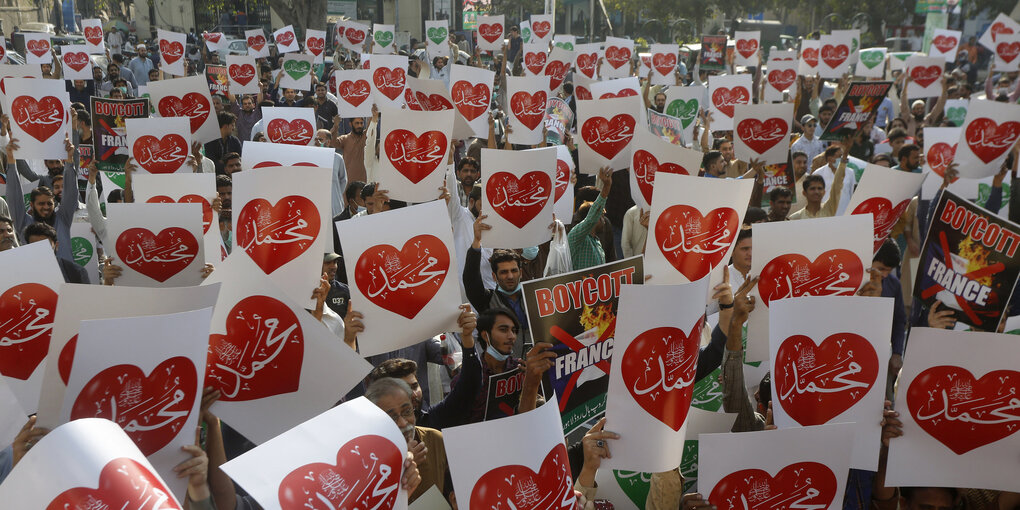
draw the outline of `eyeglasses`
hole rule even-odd
[[[411,418],[415,415],[414,408],[408,404],[399,414],[391,412],[389,415],[395,422],[400,418],[407,420]]]

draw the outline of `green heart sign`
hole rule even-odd
[[[529,43],[530,41],[531,36],[531,32],[530,28],[526,27],[522,29],[522,38],[524,43]]]
[[[721,368],[716,368],[713,372],[694,383],[691,404],[694,407],[707,411],[716,412],[722,407],[722,392],[720,382]]]
[[[430,27],[427,31],[427,36],[433,43],[438,44],[442,44],[447,38],[448,34],[448,30],[444,27]]]
[[[851,54],[857,51],[858,50],[859,42],[857,38],[852,38],[851,45]]]
[[[967,107],[951,107],[946,110],[946,115],[947,119],[951,121],[955,126],[962,126],[964,122],[967,112]]]
[[[126,186],[126,178],[124,172],[105,172],[107,178],[122,189]]]
[[[891,56],[905,62],[906,59],[913,55],[913,52],[894,52],[889,54],[891,55]]]
[[[978,191],[979,193],[975,203],[981,207],[985,207],[990,196],[992,188],[989,184],[982,183],[978,185]],[[1002,183],[1002,203],[1008,203],[1010,199],[1010,185],[1007,183]]]
[[[311,69],[311,63],[307,61],[295,60],[289,60],[284,63],[284,70],[293,80],[299,80],[309,73]]]
[[[554,46],[559,47],[565,49],[569,51],[573,51],[574,48],[573,43],[567,42],[557,42]]]
[[[85,238],[79,237],[73,237],[71,240],[73,261],[77,264],[84,267],[91,260],[93,253],[93,248],[92,243]]]
[[[692,492],[697,483],[698,465],[698,440],[685,440],[684,445],[681,463],[679,467],[681,473],[683,477],[683,493],[688,493]]]
[[[679,99],[674,100],[666,107],[666,114],[680,119],[683,127],[685,130],[695,119],[699,110],[700,106],[699,100],[693,98],[686,101]]]
[[[884,61],[884,57],[883,52],[879,51],[865,51],[860,54],[860,61],[869,69],[873,69]]]
[[[394,37],[392,32],[388,31],[375,31],[374,34],[374,41],[382,47],[388,47],[392,42]]]
[[[617,482],[620,487],[630,500],[639,508],[645,508],[646,502],[650,487],[650,480],[651,474],[633,471],[613,470],[614,475]]]

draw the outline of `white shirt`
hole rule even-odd
[[[816,155],[823,153],[825,149],[825,142],[817,139],[817,137],[809,140],[806,136],[801,136],[797,141],[793,143],[790,149],[791,153],[800,151],[805,152],[809,165]]]
[[[842,216],[850,201],[850,198],[856,186],[856,176],[854,172],[848,169],[845,173],[840,201],[837,209],[836,216]],[[821,176],[825,182],[825,193],[822,199],[823,204],[828,199],[835,175],[835,170],[826,165],[815,170],[812,174]],[[837,165],[839,161],[837,158]]]

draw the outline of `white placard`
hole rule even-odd
[[[407,57],[398,55],[373,55],[370,61],[372,75],[373,95],[375,101],[379,106],[400,107],[404,102],[403,96],[406,83],[406,70],[408,63]]]
[[[160,53],[160,62],[159,69],[164,72],[176,76],[185,76],[185,51],[187,34],[182,33],[178,33],[161,29],[157,29],[158,46]]]
[[[6,94],[4,106],[10,118],[10,137],[18,140],[17,158],[22,159],[66,159],[65,138],[68,134],[70,116],[67,107],[70,103],[64,80],[44,80],[25,78],[5,78],[2,83]]]
[[[360,353],[365,356],[384,353],[412,345],[431,335],[455,329],[459,312],[457,306],[461,301],[452,231],[446,205],[442,201],[435,201],[337,222],[336,226],[339,237],[344,240],[344,254],[353,307],[364,315],[365,331],[358,335]]]
[[[734,109],[734,153],[738,159],[745,161],[758,160],[768,164],[786,163],[789,155],[791,122],[794,115],[794,106],[791,102],[782,104],[737,104]]]
[[[922,156],[923,172],[928,176],[922,186],[922,193],[924,197],[934,197],[944,180],[944,172],[954,160],[956,152],[962,131],[961,127],[925,127],[923,132],[925,143],[924,152]],[[974,182],[974,179],[962,179],[958,177],[948,188],[952,192],[969,199],[977,198],[977,187],[964,185],[968,182]]]
[[[645,128],[636,129],[629,174],[631,198],[643,211],[650,211],[652,202],[655,178],[658,172],[698,176],[703,155],[697,151],[672,144],[653,134]]]
[[[450,146],[449,134],[453,131],[455,111],[449,110],[435,112],[387,109],[383,111],[379,141],[379,159],[376,169],[376,177],[381,188],[389,191],[389,198],[415,203],[436,199],[439,194],[438,188],[442,185]]]
[[[281,54],[292,52],[296,52],[300,50],[299,44],[292,25],[288,25],[273,32],[273,37],[276,43],[278,52]]]
[[[552,221],[557,162],[556,151],[553,147],[514,151],[483,148],[481,152],[483,211],[488,217],[487,222],[492,229],[482,233],[481,245],[492,248],[522,248],[539,245],[549,240],[551,236],[549,225]]]
[[[639,120],[635,113],[642,111],[643,106],[638,96],[607,99],[577,100],[577,121],[579,160],[581,173],[595,175],[603,166],[609,166],[614,170],[621,170],[628,167],[630,163],[633,136]]]
[[[574,52],[561,47],[554,47],[548,57],[548,61],[543,71],[544,76],[549,77],[549,90],[551,94],[558,94],[563,83],[572,65],[574,57]]]
[[[477,18],[477,24],[475,29],[476,41],[477,47],[482,51],[498,51],[502,49],[504,42],[505,25],[504,21],[505,15],[488,16],[480,15]]]
[[[0,64],[8,64],[6,45],[6,38],[1,36],[0,37]]]
[[[543,44],[547,46],[552,40],[555,29],[555,22],[553,14],[532,14],[530,17],[530,25],[532,36],[530,42]]]
[[[141,452],[145,455],[179,498],[186,499],[187,480],[176,477],[173,467],[191,458],[181,447],[194,444],[204,386],[209,324],[213,312],[210,307],[193,311],[162,315],[82,321],[76,351],[61,412],[61,424],[84,418],[101,418],[110,420],[122,427]]]
[[[51,34],[47,33],[29,32],[24,32],[25,55],[24,56],[27,64],[51,64],[53,56],[51,52]]]
[[[848,71],[852,52],[852,39],[849,34],[838,34],[834,33],[830,35],[821,35],[819,42],[819,61],[817,71],[818,75],[823,78],[834,79],[840,78]]]
[[[8,82],[8,78],[29,78],[42,79],[41,66],[37,64],[33,65],[0,64],[0,98],[5,106],[7,104],[6,85]]]
[[[912,198],[918,195],[927,174],[906,172],[868,163],[844,214],[851,215],[872,215],[874,227],[873,231],[874,251],[877,252],[909,205]]]
[[[785,93],[792,90],[795,95],[795,86],[798,78],[797,69],[798,65],[796,61],[788,60],[781,60],[769,59],[765,76],[766,86],[765,84],[764,99],[768,102],[783,102]]]
[[[333,164],[335,151],[328,147],[302,146],[277,144],[266,142],[259,142],[245,141],[243,145],[244,155],[242,166],[243,171],[268,167],[311,167],[332,168]]]
[[[548,94],[545,89],[548,79],[538,76],[517,77],[507,76],[507,93],[508,105],[507,112],[513,128],[509,135],[509,142],[517,144],[532,145],[541,143],[543,139],[543,132]]]
[[[248,55],[227,55],[226,62],[230,93],[234,95],[249,94],[257,94],[259,91],[259,82],[257,74],[255,58]]]
[[[978,40],[979,43],[990,51],[994,52],[996,44],[1001,40],[1003,36],[1020,33],[1020,24],[1004,13],[999,13]]]
[[[83,267],[89,276],[90,284],[102,284],[98,267],[99,253],[99,243],[90,223],[84,218],[77,218],[72,223],[70,229],[71,245],[71,253],[73,262]]]
[[[374,23],[372,33],[372,54],[390,54],[395,53],[394,35],[395,31],[394,25],[380,24]]]
[[[623,78],[631,75],[631,69],[630,65],[634,50],[634,40],[615,37],[606,37],[603,56],[604,58],[600,71],[601,79],[618,78]]]
[[[472,136],[485,139],[488,135],[488,113],[492,95],[493,81],[495,77],[495,73],[486,69],[453,64],[450,71],[450,94],[459,116],[465,120],[470,128]]]
[[[306,29],[304,45],[306,52],[314,57],[314,64],[322,64],[324,60],[326,35],[326,31],[322,30]]]
[[[221,138],[217,117],[213,108],[208,86],[204,76],[190,76],[190,77],[161,80],[147,83],[152,102],[160,117],[189,117],[193,141],[204,143]]]
[[[331,166],[327,168],[282,166],[262,168],[257,172],[243,172],[233,177],[233,214],[232,218],[233,248],[231,252],[251,261],[279,287],[291,300],[310,308],[315,306],[310,292],[318,286],[321,273],[322,255],[328,242],[332,238],[331,217]]]
[[[678,59],[678,44],[650,44],[652,76],[651,81],[652,85],[665,85],[667,86],[676,85],[676,80],[675,75]]]
[[[291,88],[303,91],[311,89],[311,75],[314,57],[313,55],[301,54],[285,54],[282,61],[281,78],[279,86],[282,89]]]
[[[873,471],[878,468],[879,450],[873,446],[880,442],[881,430],[880,426],[887,376],[887,366],[891,348],[889,337],[893,319],[894,299],[852,296],[826,296],[822,297],[801,297],[776,301],[770,309],[770,364],[772,372],[772,406],[775,423],[780,428],[806,427],[831,423],[855,423],[852,431],[853,443],[850,464],[852,468]]]
[[[554,213],[557,219],[566,225],[571,223],[574,209],[574,186],[572,181],[572,177],[575,172],[575,165],[571,154],[565,145],[557,145],[557,164],[555,194]]]
[[[684,87],[671,87],[667,89],[665,113],[669,115],[680,119],[683,130],[683,140],[692,140],[694,127],[699,114],[705,107],[704,102],[706,95],[706,89],[701,86],[688,86]]]
[[[1016,72],[1020,66],[1020,33],[1014,34],[1000,34],[995,45],[995,70],[1005,72]]]
[[[441,111],[454,109],[453,103],[449,89],[443,81],[431,79],[420,79],[408,76],[404,93],[404,99],[409,109],[416,111]],[[466,127],[466,122],[460,118],[456,120]]]
[[[909,99],[934,97],[938,97],[942,92],[942,77],[944,65],[944,59],[940,57],[912,56],[905,61],[906,71],[910,79],[907,83],[907,89],[906,94]]]
[[[340,40],[341,43],[347,50],[359,53],[365,53],[364,48],[365,41],[370,35],[370,26],[352,21],[346,21],[341,24],[343,36]],[[365,58],[365,55],[362,55],[362,62]]]
[[[250,30],[244,32],[248,50],[248,55],[255,58],[264,58],[269,57],[270,54],[264,30],[261,28]]]
[[[206,261],[203,226],[203,210],[199,203],[109,203],[107,207],[107,236],[103,243],[116,264],[123,270],[115,285],[153,287],[197,286],[202,280],[201,272]]]
[[[8,384],[6,378],[0,378],[0,444],[12,444],[18,434],[27,421],[29,414],[21,403]],[[31,407],[35,407],[36,401]]]
[[[82,19],[81,22],[84,37],[90,54],[102,54],[106,52],[105,43],[105,36],[101,19]]]
[[[1020,436],[1017,432],[1016,396],[1020,388],[1020,374],[1015,370],[1019,347],[1013,336],[983,332],[963,332],[924,328],[913,328],[899,381],[896,407],[903,425],[903,436],[890,439],[888,468],[886,481],[888,486],[911,486],[916,485],[958,487],[1011,491],[1016,490],[1015,462],[1020,453]],[[950,469],[954,466],[967,465],[973,469]]]
[[[140,174],[133,177],[132,189],[135,201],[139,203],[196,203],[202,205],[202,215],[203,243],[206,263],[217,264],[221,261],[220,246],[222,239],[219,229],[219,215],[212,208],[212,203],[216,196],[216,175],[211,173],[190,173],[175,175],[154,175]]]
[[[417,498],[414,502],[409,505],[409,510],[450,510],[451,506],[444,498],[442,493],[437,486],[435,484]]]
[[[153,174],[194,173],[193,168],[186,163],[191,152],[190,143],[191,138],[190,121],[187,117],[167,117],[165,118],[130,118],[125,121],[127,140],[130,157],[134,160],[138,174],[146,173]]]
[[[967,114],[960,136],[955,154],[955,161],[958,165],[960,177],[967,178],[980,178],[994,175],[999,171],[1009,152],[1020,136],[1020,105],[974,99],[969,104]]]
[[[819,40],[805,39],[801,41],[799,62],[798,69],[798,74],[806,76],[816,74],[818,70],[820,60],[819,55],[820,47]]]
[[[712,122],[711,126],[713,130],[733,130],[733,118],[736,105],[741,104],[747,105],[751,103],[752,78],[751,74],[739,74],[737,75],[714,75],[709,77],[709,110],[712,116]]]
[[[403,461],[407,451],[407,442],[391,418],[372,402],[362,397],[340,405],[304,422],[223,465],[222,469],[258,501],[263,509],[276,510],[306,507],[351,508],[383,508],[399,510],[407,507],[407,492],[400,487]]]
[[[935,57],[943,57],[947,63],[955,61],[958,49],[961,42],[962,32],[960,31],[936,28],[932,33],[932,37],[928,51],[928,56]]]
[[[604,80],[591,83],[589,87],[593,97],[597,99],[610,99],[620,97],[639,96],[641,89],[639,77],[632,77]]]
[[[879,78],[884,77],[887,48],[883,47],[877,47],[860,50],[859,57],[854,73],[856,77]]]
[[[755,67],[759,65],[758,53],[760,49],[761,31],[735,31],[733,36],[734,42],[734,59],[733,64],[736,66],[746,66]]]
[[[92,67],[87,45],[63,45],[61,49],[60,61],[62,68],[62,75],[65,80],[93,80]]]
[[[262,107],[262,129],[270,143],[301,146],[309,146],[315,143],[316,124],[315,119],[315,110],[311,108],[277,107]],[[328,167],[332,168],[332,162]]]
[[[597,79],[598,61],[603,56],[599,43],[589,43],[587,44],[580,44],[575,46],[574,68],[576,72],[591,80]]]
[[[947,99],[945,103],[945,113],[946,119],[950,121],[952,125],[958,127],[963,125],[969,105],[970,99]]]
[[[553,43],[554,47],[560,47],[565,49],[572,52],[576,44],[576,36],[572,35],[564,34],[554,34],[553,39]]]
[[[372,107],[374,103],[372,96],[372,71],[363,69],[337,70],[334,74],[337,90],[339,116],[343,118],[350,118],[370,116]]]
[[[905,70],[906,66],[905,62],[909,58],[917,56],[924,56],[924,53],[907,51],[908,52],[887,52],[887,56],[889,65],[889,71],[892,72]]]
[[[439,56],[449,57],[452,54],[449,46],[449,20],[425,20],[425,26],[426,36],[425,38],[428,55],[432,58]]]
[[[229,47],[230,40],[227,39],[224,33],[220,32],[203,32],[202,35],[206,47],[208,51],[217,51],[227,50]]]
[[[854,295],[868,277],[865,269],[871,267],[873,229],[872,220],[865,215],[845,216],[758,224],[752,225],[756,245],[750,274],[760,275],[760,280],[751,294],[757,297],[757,303],[749,318],[746,360],[764,360],[768,354],[769,308],[770,301],[803,296]]]

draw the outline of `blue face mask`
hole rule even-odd
[[[494,350],[493,346],[489,343],[486,349],[486,353],[495,359],[500,362],[504,362],[508,357],[509,359],[509,354],[505,354],[501,353],[495,349]]]
[[[513,290],[509,291],[506,290],[501,286],[497,284],[496,289],[499,293],[509,296],[521,292],[522,288],[522,283],[519,282],[517,286]]]
[[[539,253],[539,249],[536,245],[532,247],[524,248],[522,251],[523,258],[530,261],[535,259]]]

